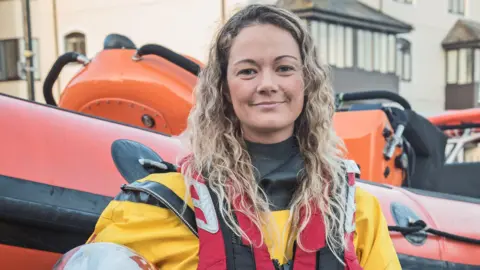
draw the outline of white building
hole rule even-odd
[[[418,108],[427,113],[434,113],[444,109],[457,109],[479,106],[480,76],[480,1],[476,0],[360,0],[378,10],[412,25],[413,30],[407,34],[399,36],[409,43],[409,57],[405,59],[405,78],[400,81],[400,94],[408,99],[414,108]],[[452,29],[454,38],[450,41],[452,50],[447,54],[441,44]],[[470,42],[458,40],[466,38],[471,38]],[[471,48],[477,48],[475,53]],[[466,31],[471,33],[461,33]]]
[[[334,85],[337,91],[351,91],[381,89],[397,92],[407,99],[415,109],[424,114],[432,114],[448,109],[459,109],[479,106],[478,97],[480,78],[480,22],[473,19],[480,20],[480,1],[471,0],[310,0],[284,0],[277,3],[292,10],[301,17],[308,21],[320,52],[320,57],[334,67],[335,80]],[[444,47],[449,50],[447,63],[447,54]]]
[[[480,20],[480,1],[474,0],[289,0],[276,3],[291,9],[311,23],[312,34],[318,40],[319,56],[333,66],[335,79],[334,84],[337,91],[351,91],[381,89],[397,92],[409,100],[415,109],[425,114],[436,113],[446,109],[478,106],[478,86],[480,79],[480,29],[472,19]],[[102,49],[104,38],[110,33],[118,33],[129,37],[138,47],[148,43],[156,43],[204,61],[213,34],[219,25],[222,17],[221,0],[196,1],[138,0],[60,0],[31,0],[31,20],[36,69],[35,96],[37,101],[43,102],[42,83],[54,61],[65,52],[74,50],[92,57]],[[24,62],[22,9],[20,0],[0,0],[0,92],[27,98],[27,85],[21,63]],[[62,71],[55,93],[55,98],[80,66],[71,64]],[[225,0],[225,9],[228,13],[248,3],[260,2],[275,3],[275,0]],[[450,48],[456,49],[448,54],[449,62],[441,43],[460,18],[469,20],[458,23],[454,32],[450,34]],[[469,42],[456,42],[471,38]],[[467,49],[476,46],[477,50]]]
[[[108,34],[117,33],[127,36],[139,47],[148,43],[156,43],[181,53],[204,61],[213,34],[221,23],[222,13],[221,0],[198,1],[194,0],[177,1],[161,0],[84,0],[80,1],[70,0],[31,0],[31,15],[32,35],[35,55],[34,62],[36,70],[35,97],[37,101],[44,102],[42,90],[43,81],[56,59],[65,52],[74,50],[84,54],[91,58],[103,48],[103,41]],[[24,98],[28,98],[27,85],[20,64],[25,61],[23,55],[23,28],[21,0],[0,0],[0,92]],[[54,93],[57,100],[60,92],[80,66],[72,64],[63,69]],[[246,3],[246,0],[224,0],[227,17],[232,10]]]

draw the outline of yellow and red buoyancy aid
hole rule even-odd
[[[347,207],[346,228],[348,249],[344,251],[344,265],[340,262],[326,244],[325,224],[320,211],[314,211],[310,221],[300,235],[303,245],[307,252],[295,245],[293,249],[293,258],[287,264],[279,265],[276,261],[272,260],[266,245],[261,239],[261,233],[251,220],[244,214],[239,211],[234,211],[237,223],[248,236],[253,243],[263,243],[259,245],[250,245],[246,240],[235,235],[220,216],[218,199],[215,193],[210,190],[201,176],[195,174],[190,190],[193,201],[198,235],[200,243],[199,252],[199,262],[198,269],[220,270],[229,269],[251,269],[274,270],[281,269],[304,270],[319,270],[323,269],[336,270],[361,270],[355,251],[354,245],[355,203],[354,199],[355,193],[355,175],[358,171],[355,163],[347,164]],[[232,204],[234,210],[239,203]]]
[[[191,183],[189,198],[183,198],[186,188],[182,174],[175,172],[153,174],[122,187],[122,191],[110,203],[100,217],[93,233],[87,242],[111,242],[127,246],[138,252],[161,269],[268,269],[286,269],[301,270],[330,269],[335,270],[380,269],[397,270],[402,269],[388,232],[387,225],[378,201],[374,196],[355,186],[354,172],[358,167],[347,164],[348,180],[346,228],[348,235],[348,247],[343,256],[344,262],[340,263],[325,243],[325,225],[319,212],[315,212],[310,223],[301,235],[303,245],[308,249],[317,251],[307,253],[294,245],[293,249],[284,242],[272,247],[272,239],[265,235],[268,247],[264,244],[258,248],[246,244],[245,240],[239,238],[226,226],[219,214],[217,198],[200,177]],[[243,214],[236,214],[238,224],[256,244],[259,240],[260,233]],[[273,226],[289,226],[286,222],[289,210],[272,211],[274,218]],[[188,207],[184,208],[185,199]]]

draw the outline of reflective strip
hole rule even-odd
[[[354,160],[344,160],[344,163],[346,167],[346,171],[347,173],[351,173],[360,174],[360,170],[357,164]]]

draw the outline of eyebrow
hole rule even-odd
[[[256,60],[250,59],[243,59],[234,63],[234,65],[236,65],[242,63],[249,63],[255,65],[259,65],[254,61]],[[295,56],[289,55],[282,55],[277,57],[276,57],[274,61],[276,62],[284,58],[290,58],[294,59],[298,61],[298,60]]]

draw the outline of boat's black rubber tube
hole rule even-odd
[[[154,44],[148,44],[141,47],[137,52],[137,56],[139,57],[147,55],[156,55],[161,57],[177,65],[198,77],[201,69],[199,65],[193,61],[167,48],[160,45]]]
[[[398,94],[389,91],[383,90],[374,90],[372,91],[367,91],[347,93],[342,93],[338,94],[339,101],[354,101],[367,100],[384,99],[392,101],[400,104],[403,108],[407,110],[411,110],[411,106],[409,102]]]
[[[67,52],[59,57],[55,62],[52,67],[45,79],[43,87],[43,92],[46,103],[50,105],[57,106],[57,104],[53,96],[53,86],[63,68],[68,64],[74,62],[78,62],[78,57],[81,56],[79,53],[73,52]]]

